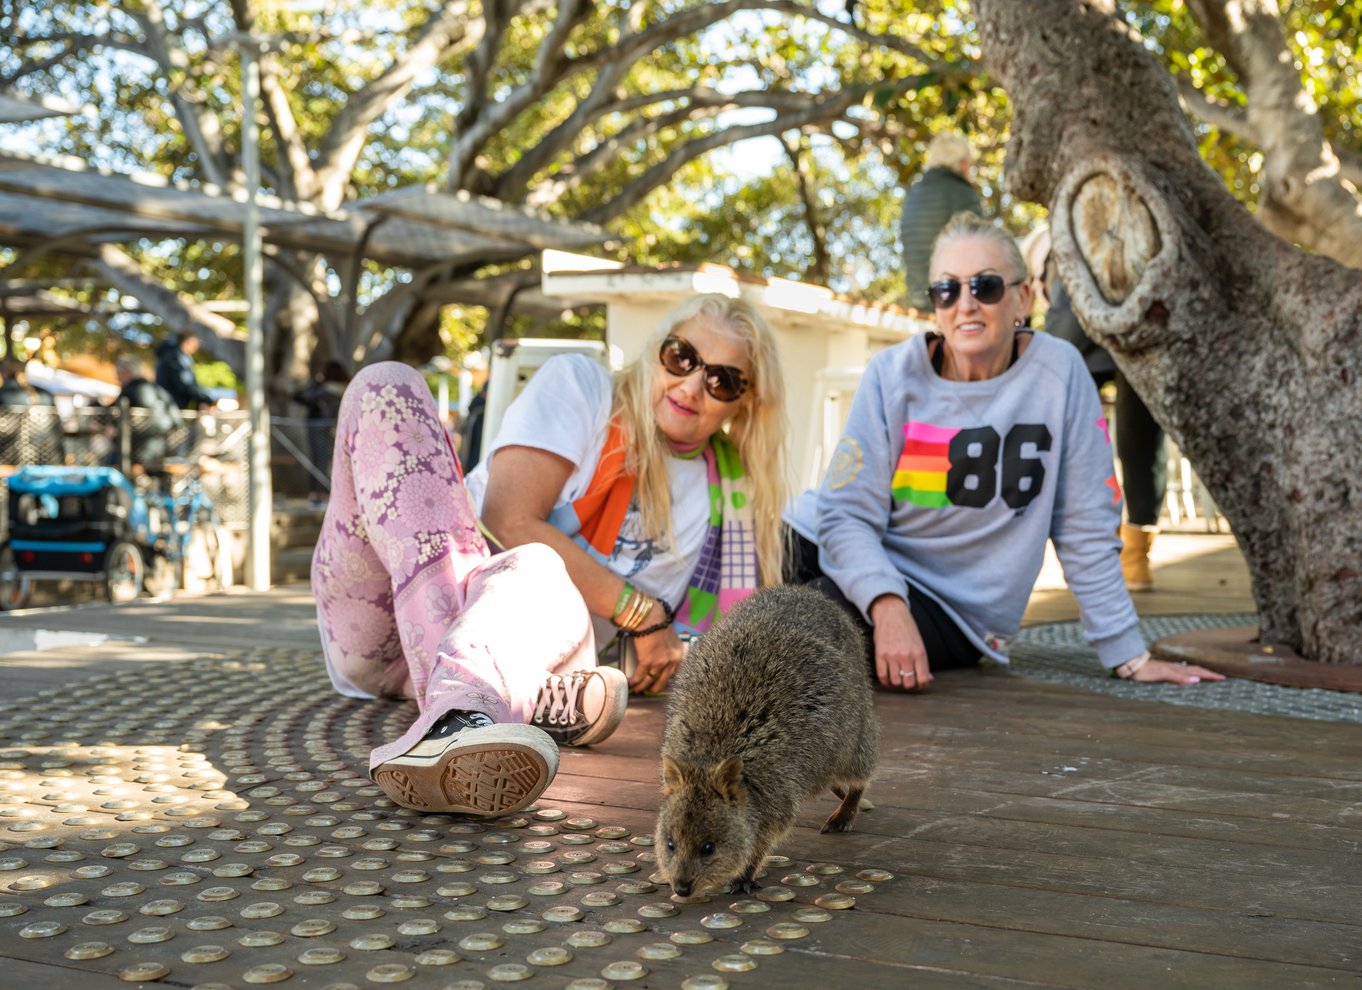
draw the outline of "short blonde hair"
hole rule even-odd
[[[666,463],[672,452],[656,424],[653,406],[653,385],[660,365],[658,354],[662,340],[688,321],[701,318],[717,331],[743,341],[747,351],[750,386],[723,427],[736,446],[747,476],[752,504],[759,573],[762,585],[781,583],[784,561],[784,543],[781,515],[788,493],[785,464],[785,441],[789,433],[785,407],[783,381],[772,332],[760,313],[746,302],[716,293],[691,297],[664,317],[637,356],[615,379],[612,417],[621,417],[627,446],[626,466],[636,479],[635,496],[646,535],[669,546],[674,545],[669,476]]]
[[[960,166],[962,162],[970,163],[973,159],[973,150],[969,141],[961,132],[951,130],[938,133],[929,143],[925,156],[925,166],[929,168],[934,167],[947,167],[960,172]]]
[[[961,211],[951,217],[935,239],[928,272],[934,272],[938,255],[948,243],[959,239],[974,238],[991,240],[1001,248],[1010,270],[1007,274],[1010,280],[1027,281],[1027,268],[1021,252],[1014,238],[995,223],[968,211]]]
[[[115,359],[115,368],[119,372],[133,378],[147,378],[147,365],[139,358],[132,355],[121,355]]]

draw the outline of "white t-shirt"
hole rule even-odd
[[[549,451],[576,465],[553,509],[571,511],[570,504],[585,493],[596,469],[607,433],[612,397],[610,372],[586,354],[562,354],[547,360],[509,407],[485,457],[467,477],[467,485],[479,515],[482,511],[488,468],[500,447],[523,446]],[[647,594],[662,597],[675,608],[680,606],[708,532],[709,498],[705,458],[701,456],[668,459],[675,549],[666,548],[644,537],[637,505],[631,503],[614,548],[605,566]],[[597,624],[598,643],[605,643],[614,633],[613,626]]]

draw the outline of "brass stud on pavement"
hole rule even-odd
[[[253,984],[268,984],[280,982],[287,980],[293,975],[291,970],[283,964],[266,964],[250,968],[244,972],[241,977],[245,982]]]
[[[551,967],[563,965],[573,960],[573,955],[568,949],[558,946],[550,946],[532,950],[526,957],[528,963],[536,966]]]
[[[229,954],[227,949],[218,945],[205,945],[192,948],[182,953],[180,958],[186,963],[199,964],[215,962],[226,958]]]
[[[834,893],[822,894],[814,900],[815,905],[830,910],[846,910],[854,907],[856,902],[855,897],[846,894]]]
[[[385,963],[374,967],[366,973],[366,978],[372,982],[381,983],[391,983],[402,982],[410,979],[416,975],[415,969],[408,965],[400,963]]]
[[[707,932],[701,931],[688,931],[677,931],[670,936],[670,940],[676,944],[685,945],[694,945],[710,943],[714,941],[714,937]]]
[[[487,977],[496,982],[518,982],[530,979],[534,974],[534,970],[527,965],[516,963],[506,963],[491,967],[487,972]]]
[[[757,961],[746,954],[730,954],[716,958],[711,964],[713,968],[721,972],[746,972],[757,968]]]
[[[729,983],[722,977],[716,974],[698,974],[686,978],[681,984],[682,990],[728,990]]]
[[[641,963],[630,959],[608,963],[601,971],[602,978],[609,980],[631,981],[641,979],[649,973],[648,968]]]
[[[126,967],[119,971],[118,975],[120,980],[137,983],[158,981],[168,975],[171,971],[164,964],[157,962],[139,962]]]
[[[681,951],[676,945],[669,942],[660,942],[646,945],[639,948],[636,953],[639,958],[647,960],[668,960],[677,958],[681,955]]]
[[[490,952],[500,948],[505,944],[503,939],[493,933],[473,933],[460,940],[458,944],[461,949],[468,952]]]
[[[612,940],[608,933],[592,929],[583,929],[570,933],[565,940],[569,945],[578,948],[597,948],[609,944]]]
[[[106,942],[96,941],[91,941],[78,944],[68,948],[64,954],[68,958],[74,960],[90,960],[104,957],[111,954],[116,950]]]
[[[764,939],[755,939],[741,945],[740,949],[744,954],[756,956],[775,955],[783,953],[785,948],[774,942]]]
[[[297,960],[301,965],[315,966],[330,965],[346,959],[345,953],[335,947],[320,947],[308,948],[298,955]]]

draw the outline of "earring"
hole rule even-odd
[[[1014,320],[1014,328],[1018,328],[1022,326],[1022,319],[1018,318]]]

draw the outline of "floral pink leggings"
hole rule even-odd
[[[559,673],[595,665],[594,639],[587,609],[556,553],[541,544],[525,545],[492,557],[479,530],[458,462],[425,381],[412,368],[392,362],[365,367],[347,388],[339,413],[329,505],[313,559],[312,579],[325,655],[333,683],[342,693],[362,697],[386,696],[416,699],[419,718],[400,739],[372,751],[370,767],[407,752],[445,712],[455,709],[481,711],[497,722],[528,722],[546,672]]]

